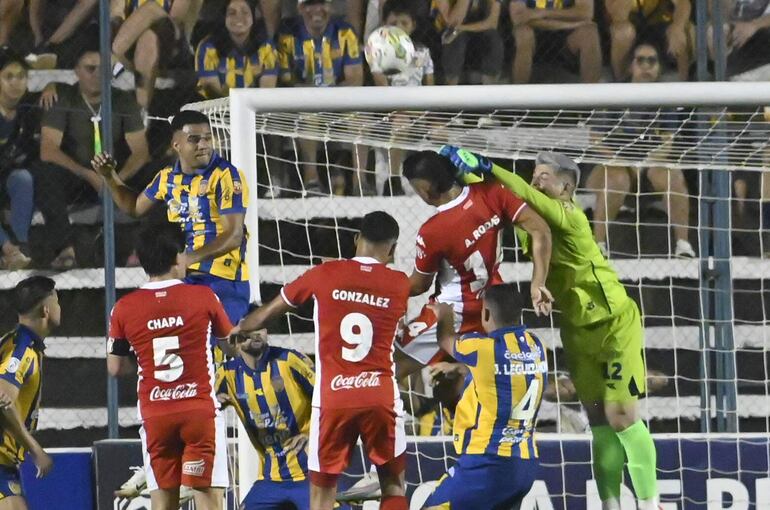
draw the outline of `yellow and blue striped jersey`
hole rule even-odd
[[[126,0],[124,9],[126,17],[130,14],[135,11],[143,5],[147,3],[156,3],[167,12],[170,11],[173,0]]]
[[[186,235],[187,249],[193,251],[212,241],[224,231],[221,219],[224,215],[231,214],[246,213],[249,192],[244,174],[215,152],[208,166],[188,175],[182,172],[178,162],[172,166],[162,169],[143,192],[150,200],[166,202],[167,206],[167,215],[170,222],[179,223]],[[247,281],[249,277],[245,256],[248,234],[245,224],[242,245],[214,259],[207,259],[189,266],[190,270],[206,273],[228,280]]]
[[[37,425],[42,375],[42,352],[44,348],[43,341],[27,327],[20,325],[14,330],[0,338],[0,378],[19,388],[19,392],[16,402],[16,407],[25,427],[31,432],[35,431]],[[24,448],[16,442],[10,433],[3,431],[0,449],[0,465],[14,467],[24,459]]]
[[[300,481],[306,479],[307,467],[307,455],[305,451],[285,451],[283,445],[288,439],[299,434],[308,434],[310,426],[311,400],[315,379],[313,363],[305,356],[293,350],[269,346],[253,371],[240,357],[228,361],[218,369],[216,383],[217,393],[225,393],[229,395],[237,413],[262,461],[258,480],[285,481]]]
[[[278,36],[278,58],[282,81],[289,83],[299,82],[317,86],[332,86],[343,80],[345,66],[362,64],[359,41],[352,27],[340,19],[330,19],[323,37],[315,38],[309,34],[301,18],[295,18],[289,27]]]
[[[218,50],[211,37],[207,37],[200,42],[196,51],[195,65],[197,74],[199,79],[213,77],[217,77],[222,85],[228,88],[241,88],[258,87],[260,76],[278,75],[277,54],[275,47],[271,41],[262,42],[257,50],[250,54],[243,53],[240,49],[234,47],[227,55],[220,55]]]
[[[453,427],[454,413],[447,408],[442,406],[435,406],[432,410],[418,417],[418,422],[419,426],[418,431],[420,436],[446,436],[452,434]]]
[[[487,335],[477,334],[464,335],[455,342],[453,357],[469,367],[470,373],[466,379],[466,387],[455,411],[454,428],[454,443],[457,454],[489,454],[526,459],[539,457],[534,434],[536,419],[547,378],[548,367],[545,350],[537,337],[527,331],[523,325],[495,330]]]

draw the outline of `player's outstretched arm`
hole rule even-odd
[[[550,227],[559,228],[563,225],[565,218],[563,207],[558,200],[553,199],[536,189],[515,173],[498,165],[487,158],[455,146],[446,145],[441,147],[440,153],[449,159],[457,169],[459,174],[464,176],[473,174],[494,176],[504,186],[520,197],[533,209],[546,220]]]
[[[100,153],[95,155],[91,162],[93,169],[103,177],[108,188],[110,189],[113,199],[120,210],[133,217],[140,217],[149,211],[153,203],[144,193],[138,194],[125,185],[118,176],[116,171],[117,163],[111,155],[106,153]]]
[[[112,354],[107,354],[107,366],[108,372],[111,376],[116,377],[131,375],[131,374],[136,373],[136,366],[131,356],[125,355],[127,356]]]
[[[258,308],[247,315],[242,319],[237,328],[241,332],[246,333],[264,328],[270,321],[279,316],[284,314],[293,309],[291,305],[286,302],[280,293],[268,303]]]
[[[451,305],[444,303],[426,305],[435,312],[438,318],[437,331],[437,340],[440,348],[450,355],[453,354],[455,342],[459,337],[456,332],[454,326],[454,311]]]
[[[552,248],[552,240],[550,228],[543,218],[530,208],[523,208],[516,220],[516,224],[528,233],[532,242],[530,255],[533,262],[533,269],[531,281],[531,297],[536,314],[548,315],[551,310],[553,299],[545,284],[548,274]]]
[[[0,410],[0,427],[9,432],[11,436],[31,454],[34,462],[37,467],[37,477],[40,478],[46,476],[53,466],[53,461],[31,434],[26,428],[23,423],[15,405],[19,392],[19,388],[4,380],[0,380],[0,391],[8,396],[12,403]]]

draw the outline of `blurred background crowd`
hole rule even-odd
[[[0,117],[0,176],[5,214],[0,236],[2,268],[49,267],[60,271],[96,263],[99,250],[87,249],[99,233],[82,238],[72,222],[88,224],[89,207],[98,203],[102,182],[90,167],[94,144],[94,121],[101,113],[100,67],[109,64],[115,77],[113,130],[120,178],[141,190],[163,166],[174,162],[169,153],[170,127],[165,120],[186,103],[227,96],[230,88],[433,85],[516,83],[623,82],[683,81],[693,78],[695,65],[695,6],[688,0],[112,0],[113,61],[102,62],[98,51],[97,0],[0,0]],[[696,256],[687,232],[694,213],[690,197],[697,180],[678,170],[649,169],[642,177],[634,169],[603,167],[584,172],[586,186],[596,191],[596,238],[607,252],[605,224],[623,212],[627,194],[642,185],[663,196],[662,207],[674,227],[671,254],[686,257]],[[770,0],[722,0],[719,20],[726,42],[728,79],[757,79],[770,74]],[[275,197],[305,194],[403,194],[399,172],[401,154],[391,153],[390,177],[379,190],[363,172],[323,174],[324,152],[316,141],[299,140],[302,165],[296,176],[275,174],[260,193]],[[369,32],[384,24],[400,26],[418,46],[412,71],[389,77],[367,66],[362,50]],[[747,222],[770,224],[770,180],[736,174],[736,197],[757,196],[759,207],[736,206],[736,213]],[[368,148],[348,150],[346,167],[361,169],[373,168]],[[46,225],[39,250],[30,251],[30,229],[36,209]],[[135,265],[129,250],[119,263]]]

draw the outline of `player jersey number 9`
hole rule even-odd
[[[158,337],[153,339],[154,377],[157,381],[172,382],[180,378],[184,369],[184,363],[182,357],[177,353],[172,351],[178,350],[180,346],[178,336],[171,336],[167,337]]]
[[[365,358],[371,349],[373,338],[373,326],[370,320],[366,315],[356,312],[352,312],[343,317],[340,324],[340,335],[343,341],[351,345],[356,346],[354,348],[342,347],[342,358],[347,361],[352,362],[359,362]]]

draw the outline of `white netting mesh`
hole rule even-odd
[[[737,109],[647,109],[454,112],[257,113],[258,214],[251,213],[247,224],[258,240],[260,266],[251,273],[259,279],[263,301],[272,298],[281,286],[324,258],[351,257],[357,220],[371,210],[386,210],[398,220],[401,230],[395,266],[409,273],[413,267],[415,234],[432,211],[401,182],[407,195],[383,196],[383,188],[408,150],[435,149],[442,143],[454,143],[499,159],[501,163],[527,174],[538,151],[555,149],[579,160],[584,176],[578,199],[596,217],[598,208],[611,209],[619,201],[617,215],[596,223],[606,228],[605,241],[616,270],[631,295],[639,304],[644,318],[651,392],[642,403],[643,416],[654,432],[682,433],[716,429],[717,417],[736,417],[740,431],[768,433],[770,417],[767,317],[769,261],[761,255],[769,248],[761,235],[766,229],[759,216],[761,171],[767,165],[770,119],[764,107]],[[704,306],[713,306],[713,293],[701,284],[704,267],[697,257],[706,219],[702,217],[708,169],[728,172],[734,181],[746,183],[747,196],[732,196],[733,219],[730,225],[734,251],[731,259],[733,317],[729,324],[736,344],[731,350],[713,340],[713,323],[704,323]],[[524,319],[555,354],[554,362],[561,381],[540,412],[540,429],[545,431],[585,433],[588,425],[567,379],[558,332],[552,322],[525,311]],[[561,471],[560,509],[572,495],[585,502],[587,487],[570,485],[570,465],[590,465],[590,453],[579,460],[566,461],[576,449],[558,439],[552,448],[560,457],[544,461],[547,468]],[[270,335],[273,343],[312,352],[312,318],[301,310]],[[227,99],[190,105],[210,115],[220,151],[229,158],[233,136]],[[417,441],[409,450],[418,468],[417,483],[427,482],[428,464],[452,465],[453,451],[446,441],[433,448]],[[509,234],[504,239],[503,279],[527,286],[532,267]],[[706,495],[683,493],[689,482],[681,461],[677,467],[660,467],[661,477],[680,488],[664,498],[685,508],[705,502]],[[430,384],[407,388],[407,399],[419,399],[432,412],[439,404],[432,398]],[[677,458],[687,457],[688,447],[678,435],[671,447]],[[696,258],[681,258],[679,240],[688,240]],[[706,435],[695,438],[715,449],[723,439]],[[308,186],[311,165],[320,175],[321,187]],[[303,140],[316,140],[315,152],[309,158]],[[410,311],[414,315],[426,296],[410,301]],[[703,458],[704,474],[720,463]],[[733,409],[724,387],[737,392]],[[735,445],[739,467],[744,450]],[[435,432],[442,433],[441,410]],[[740,466],[736,472],[753,472]]]

